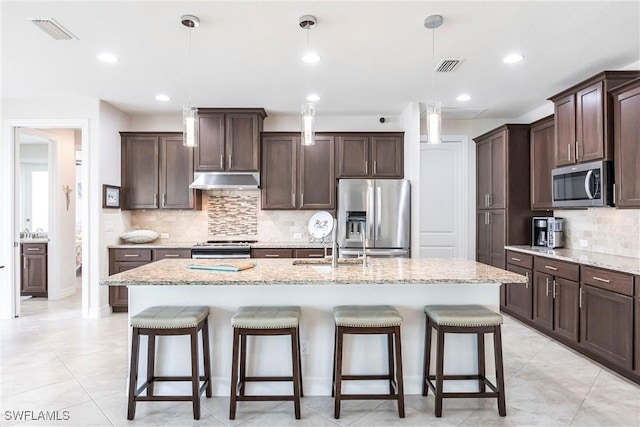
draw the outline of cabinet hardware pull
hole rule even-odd
[[[124,257],[138,257],[141,255],[137,254],[124,254]]]
[[[301,207],[304,206],[304,193],[301,193]]]
[[[230,170],[232,163],[232,154],[229,154],[228,159],[228,167]]]
[[[530,279],[529,275],[529,271],[525,272],[525,275],[527,279],[527,282],[525,284],[527,290],[528,288]]]
[[[545,265],[545,268],[555,271],[557,270],[557,268],[552,266]]]
[[[265,254],[264,256],[267,258],[277,258],[281,256],[278,254]]]
[[[579,294],[579,306],[580,310],[582,307],[583,295],[583,291],[584,290],[580,289]]]
[[[27,270],[27,257],[23,257],[23,269]]]
[[[373,165],[373,174],[376,175],[377,173],[377,160],[374,160]]]
[[[154,195],[154,207],[158,207],[158,195],[156,192]]]
[[[165,254],[164,257],[167,258],[176,258],[180,256],[179,254]]]
[[[490,192],[487,196],[487,198],[488,202],[487,207],[491,207],[492,201],[492,195]]]
[[[571,145],[570,143],[566,144],[568,145],[568,161],[571,161]]]
[[[167,205],[167,195],[165,192],[163,195],[163,207],[166,207]]]
[[[222,154],[220,156],[220,168],[223,169],[224,169],[224,158]]]
[[[296,206],[295,201],[295,195],[292,191],[291,196],[291,202],[293,207],[295,207]]]
[[[488,224],[489,225],[491,225],[492,221],[492,214],[491,212],[487,212]]]
[[[518,262],[522,260],[520,258],[512,257],[510,258],[514,261],[518,261]]]
[[[556,281],[554,278],[553,283],[553,299],[557,298],[556,297]]]
[[[550,295],[549,294],[549,280],[550,279],[546,278],[546,296]]]
[[[38,251],[41,249],[37,248],[27,248],[27,251]]]
[[[369,161],[365,160],[365,174],[369,175],[368,174],[368,162]]]
[[[484,206],[487,207],[488,207],[488,193],[485,193],[484,196]]]
[[[576,161],[579,157],[579,147],[580,145],[578,140],[576,140],[575,145],[575,155]]]
[[[308,257],[311,258],[319,258],[325,256],[322,254],[308,254]]]
[[[599,281],[606,283],[610,283],[610,280],[594,276],[593,275],[593,279]]]

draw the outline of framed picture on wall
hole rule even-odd
[[[103,185],[103,208],[109,208],[120,209],[120,187],[116,186],[107,185]]]

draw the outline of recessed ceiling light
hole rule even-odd
[[[97,58],[101,61],[108,63],[115,63],[119,62],[119,58],[114,55],[110,53],[101,53],[97,55]]]
[[[320,100],[320,97],[316,94],[310,94],[306,96],[307,101],[313,102],[316,102]]]
[[[457,99],[455,100],[463,102],[464,101],[469,101],[471,98],[471,96],[467,94],[461,94],[455,98]]]
[[[314,52],[306,52],[302,58],[303,62],[308,63],[316,63],[320,61],[320,58],[318,54]]]
[[[512,54],[510,54],[503,58],[503,62],[506,63],[516,63],[522,61],[524,58],[524,56],[520,54],[516,53]]]
[[[157,101],[161,101],[165,102],[170,100],[170,97],[167,95],[163,94],[159,94],[155,96],[155,98]]]

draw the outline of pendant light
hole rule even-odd
[[[315,145],[315,104],[312,102],[306,102],[302,104],[301,111],[301,145]],[[305,15],[299,18],[299,26],[307,31],[307,50],[302,60],[307,63],[311,63],[318,62],[320,58],[316,53],[309,50],[309,30],[315,28],[317,25],[317,19],[311,15]]]
[[[441,26],[443,22],[443,17],[440,15],[431,15],[425,19],[424,24],[425,27],[432,30],[432,102],[427,105],[426,112],[427,138],[427,143],[434,144],[442,143],[441,132],[441,103],[436,101],[435,100],[435,29]]]
[[[193,29],[198,27],[200,22],[199,18],[193,15],[183,15],[181,18],[181,22],[185,27],[189,28],[189,61],[188,65],[189,73],[189,104],[184,106],[183,107],[183,145],[190,147],[195,147],[198,143],[198,112],[197,108],[192,106],[192,68],[191,64],[192,60],[191,43],[191,34]]]

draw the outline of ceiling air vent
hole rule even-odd
[[[74,35],[67,30],[54,20],[50,18],[30,18],[28,19],[38,27],[48,34],[54,39],[59,40],[65,40],[78,39]]]
[[[444,59],[440,61],[437,65],[434,70],[435,72],[444,73],[452,72],[465,60],[461,58],[457,59]]]

